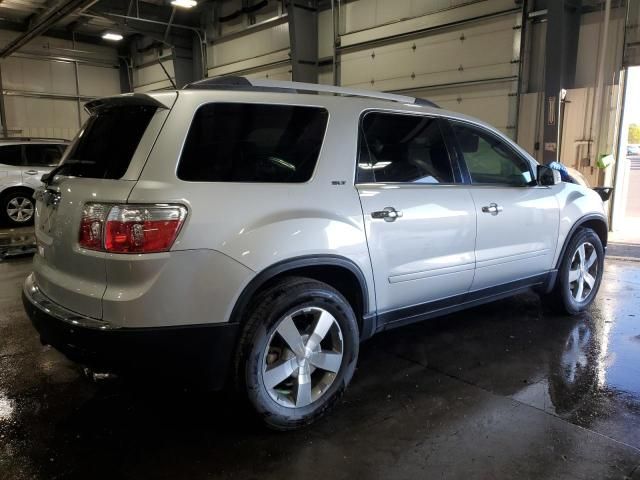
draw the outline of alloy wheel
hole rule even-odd
[[[306,307],[287,315],[277,322],[275,330],[269,340],[263,358],[262,379],[270,397],[281,406],[292,408],[306,407],[321,398],[329,389],[341,367],[343,358],[343,338],[341,329],[335,317],[325,309],[317,307]]]
[[[586,242],[578,246],[573,255],[568,275],[568,281],[570,294],[575,301],[581,303],[587,299],[595,286],[598,273],[598,256],[596,250],[592,243]]]
[[[24,223],[28,221],[33,217],[34,211],[34,207],[33,202],[29,197],[17,196],[11,199],[7,204],[6,211],[9,218],[15,222],[20,223]]]

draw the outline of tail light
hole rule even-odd
[[[187,212],[185,207],[177,205],[120,205],[108,206],[101,204],[92,203],[85,205],[80,226],[79,239],[80,246],[87,249],[117,253],[152,253],[168,251],[172,246],[184,221]]]

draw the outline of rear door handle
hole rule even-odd
[[[383,219],[387,222],[393,222],[398,218],[403,216],[403,211],[398,211],[393,207],[386,207],[380,211],[375,211],[371,213],[372,218],[377,219]]]
[[[34,175],[38,174],[38,171],[36,170],[28,170],[23,173],[30,175]]]
[[[499,213],[503,211],[503,207],[495,203],[492,203],[488,206],[483,206],[482,208],[482,212],[487,213],[489,213],[494,216],[498,215]]]

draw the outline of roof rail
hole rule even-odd
[[[271,91],[294,93],[297,92],[315,92],[330,93],[338,95],[380,99],[395,102],[429,106],[439,108],[436,104],[428,100],[390,93],[379,92],[361,89],[355,89],[329,85],[288,81],[281,81],[254,79],[247,79],[246,77],[234,76],[222,76],[224,77],[208,78],[185,85],[184,89],[217,89]]]
[[[0,142],[3,141],[33,142],[61,142],[70,143],[69,139],[60,138],[52,137],[35,137],[13,136],[0,136]]]

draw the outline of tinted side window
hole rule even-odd
[[[23,166],[22,149],[21,145],[9,145],[7,146],[0,146],[0,164],[8,165],[13,166]]]
[[[275,182],[294,183],[308,181],[312,175],[321,149],[329,113],[323,108],[298,106],[230,103],[214,103],[200,107],[196,113],[188,134],[178,167],[178,178],[189,181],[230,182]]]
[[[461,152],[470,174],[472,184],[502,184],[512,186],[525,186],[530,184],[533,179],[529,162],[515,153],[510,146],[496,136],[481,129],[467,124],[451,122]]]
[[[366,114],[362,120],[358,166],[358,182],[372,181],[380,182],[425,183],[429,184],[442,183],[453,183],[454,179],[451,163],[438,119],[421,116],[372,112]]]
[[[29,166],[54,166],[59,163],[61,156],[61,151],[59,145],[25,145],[26,165]]]

